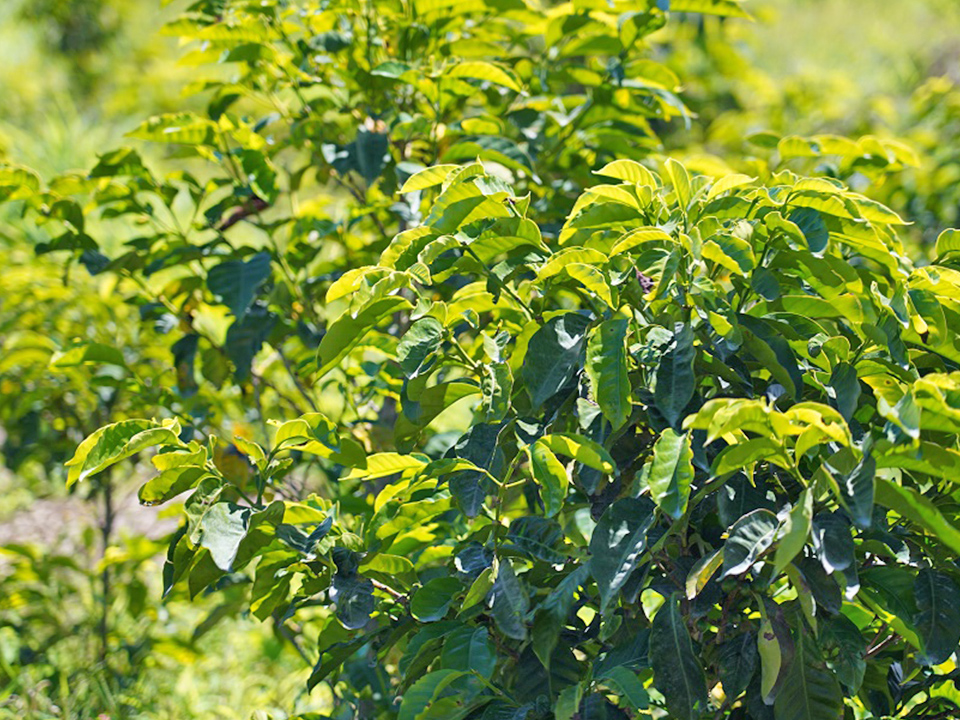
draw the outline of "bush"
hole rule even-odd
[[[208,113],[160,116],[143,123],[132,136],[174,144],[192,168],[160,176],[131,148],[106,153],[92,172],[43,182],[22,168],[5,170],[3,192],[61,231],[39,249],[69,254],[94,274],[113,274],[143,317],[172,334],[177,386],[157,395],[159,419],[117,418],[83,440],[67,467],[70,486],[154,447],[155,475],[140,489],[141,502],[158,505],[186,493],[184,524],[169,547],[163,577],[166,594],[184,585],[191,596],[239,585],[248,589],[243,605],[295,645],[314,666],[307,686],[328,685],[337,717],[587,718],[630,717],[797,719],[936,715],[956,707],[952,658],[960,641],[959,533],[951,477],[960,463],[959,233],[947,229],[936,242],[936,264],[916,267],[897,234],[905,223],[895,212],[833,179],[773,170],[711,178],[656,154],[652,123],[684,111],[672,72],[646,57],[642,41],[666,23],[665,2],[626,7],[563,6],[547,10],[499,1],[290,7],[284,3],[200,2],[173,29],[202,43],[193,58],[237,64],[234,78],[211,80]],[[743,15],[736,2],[674,2],[669,9]],[[228,417],[255,428],[220,441]]]

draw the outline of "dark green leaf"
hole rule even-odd
[[[623,426],[630,416],[632,407],[630,401],[631,389],[628,373],[627,357],[625,341],[629,325],[627,318],[618,317],[601,323],[591,332],[587,346],[586,361],[586,371],[591,383],[592,393],[605,417],[615,430]]]
[[[583,347],[589,319],[580,313],[567,313],[551,319],[531,337],[524,359],[521,376],[530,395],[534,408],[539,408],[544,402],[562,389],[581,365]]]
[[[843,716],[843,699],[840,687],[833,673],[827,669],[818,649],[813,634],[801,626],[795,629],[794,634],[795,653],[789,668],[785,681],[777,695],[774,707],[777,720],[840,720]]]
[[[411,614],[421,622],[434,622],[443,619],[453,602],[455,594],[463,588],[456,578],[449,577],[433,578],[427,582],[412,596],[410,604]]]
[[[757,635],[752,632],[744,632],[722,643],[719,647],[719,665],[720,677],[725,695],[731,700],[740,696],[746,689],[757,667],[758,660],[757,643]]]
[[[590,572],[596,581],[601,597],[601,612],[606,613],[637,566],[641,555],[646,546],[647,534],[654,520],[654,504],[647,499],[623,498],[612,504],[604,513],[593,532],[590,542]]]
[[[496,649],[486,628],[480,627],[463,626],[446,636],[441,657],[441,663],[444,668],[468,672],[473,671],[488,679],[492,676],[497,662]]]
[[[695,353],[693,341],[694,333],[689,325],[678,323],[675,328],[673,344],[670,350],[662,357],[656,373],[656,385],[654,393],[655,404],[669,424],[673,427],[677,427],[685,409],[694,395],[695,383],[693,368]]]
[[[960,589],[951,577],[945,573],[929,569],[921,569],[917,576],[914,591],[918,612],[914,623],[923,647],[923,653],[918,659],[923,665],[937,665],[946,661],[958,648],[960,641]]]
[[[679,434],[671,428],[667,428],[655,443],[653,459],[649,475],[649,484],[651,496],[663,512],[675,520],[681,517],[686,509],[694,476],[693,457],[688,434]]]
[[[269,253],[261,252],[252,256],[245,262],[241,260],[226,261],[212,268],[208,273],[207,282],[210,291],[229,307],[238,319],[243,317],[252,304],[258,290],[271,275],[271,258]]]
[[[435,359],[435,355],[441,344],[444,331],[440,322],[431,317],[426,317],[414,322],[404,335],[397,347],[397,358],[402,369],[408,378],[413,378],[430,369]]]
[[[650,642],[650,656],[654,673],[654,685],[664,696],[670,715],[678,720],[697,720],[708,707],[707,687],[704,672],[680,610],[680,596],[675,593],[667,599],[654,618],[651,629]]]
[[[746,573],[753,565],[772,545],[779,526],[779,520],[775,514],[765,509],[757,509],[740,518],[730,530],[729,536],[724,545],[723,577]]]
[[[510,563],[504,559],[500,565],[491,595],[492,615],[500,631],[508,637],[518,640],[523,640],[527,637],[526,618],[529,607],[529,598],[520,581],[516,576]]]

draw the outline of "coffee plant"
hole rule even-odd
[[[757,173],[707,172],[657,152],[670,118],[693,121],[656,38],[701,13],[743,18],[742,6],[729,0],[541,5],[515,0],[290,3],[206,0],[166,29],[195,44],[186,61],[214,66],[195,82],[207,111],[153,117],[130,134],[169,148],[164,159],[128,147],[104,154],[93,170],[44,181],[23,167],[0,170],[0,193],[49,236],[36,248],[116,280],[116,289],[169,343],[174,368],[151,383],[155,412],[125,412],[83,439],[66,468],[71,488],[147,453],[153,471],[139,491],[144,505],[183,501],[183,520],[163,563],[164,593],[244,592],[240,608],[271,624],[312,666],[307,688],[329,687],[334,718],[594,719],[631,717],[802,720],[953,717],[960,707],[955,660],[960,640],[960,508],[952,481],[960,466],[960,230],[940,233],[929,263],[901,239],[909,224],[892,210],[827,174],[802,175],[775,163],[756,163]],[[892,174],[915,160],[897,141],[790,136],[763,140],[785,160],[837,153],[849,165]],[[101,365],[106,349],[80,344],[77,365]],[[133,388],[144,379],[132,373],[117,381]],[[175,159],[180,169],[164,174],[154,169]]]

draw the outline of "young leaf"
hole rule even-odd
[[[562,508],[566,497],[569,479],[566,469],[550,449],[542,441],[538,441],[530,447],[529,452],[532,473],[534,478],[540,486],[546,516],[551,517],[557,514]]]

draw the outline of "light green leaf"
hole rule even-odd
[[[542,489],[541,492],[547,518],[557,514],[562,508],[566,497],[569,479],[566,469],[553,452],[542,441],[538,441],[529,448],[529,452],[532,475]]]
[[[648,169],[636,161],[623,159],[611,162],[598,171],[594,171],[595,174],[622,180],[629,183],[656,188],[659,184],[654,174]]]
[[[69,469],[66,483],[68,487],[93,475],[149,447],[160,445],[183,445],[179,440],[180,426],[175,422],[160,423],[150,420],[134,420],[123,421],[102,427],[85,439],[78,447],[73,457],[65,464]]]
[[[416,173],[407,179],[400,190],[401,193],[407,193],[425,189],[441,184],[454,171],[461,166],[453,164],[442,164],[426,168]]]
[[[322,377],[339,364],[342,359],[355,347],[372,328],[389,315],[413,307],[406,299],[396,296],[390,296],[373,300],[361,308],[355,316],[347,312],[329,326],[320,343],[317,356],[318,364],[317,378]]]
[[[543,444],[555,453],[570,457],[587,466],[606,474],[614,474],[616,470],[616,464],[608,451],[600,444],[581,435],[573,433],[553,433],[540,438],[538,442]]]
[[[521,92],[521,87],[517,79],[512,72],[503,67],[484,61],[466,61],[458,64],[451,69],[445,72],[444,77],[449,78],[465,78],[491,82],[517,92]]]

